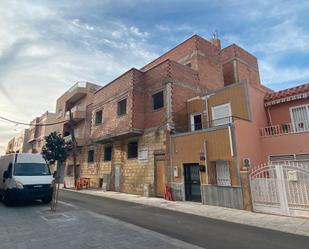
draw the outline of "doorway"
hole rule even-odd
[[[194,163],[190,164],[184,164],[184,171],[185,191],[185,196],[187,201],[192,201],[201,202],[201,198],[200,179],[200,168],[198,163]]]
[[[157,161],[156,162],[156,170],[155,174],[156,180],[156,196],[159,197],[164,197],[165,191],[165,161],[161,160]]]

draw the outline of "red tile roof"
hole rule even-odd
[[[307,92],[309,92],[309,83],[307,83],[298,86],[286,89],[276,92],[266,94],[265,98],[265,102],[271,101],[296,95]]]

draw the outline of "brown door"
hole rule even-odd
[[[163,197],[165,192],[165,161],[157,161],[156,164],[156,196],[161,197]]]

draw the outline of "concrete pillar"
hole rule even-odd
[[[243,198],[243,204],[244,210],[251,211],[253,210],[251,194],[249,179],[248,169],[243,167],[240,172],[241,183]]]

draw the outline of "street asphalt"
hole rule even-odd
[[[147,229],[178,240],[204,248],[211,249],[309,249],[309,237],[302,236],[249,226],[183,213],[144,205],[101,197],[79,193],[66,191],[61,191],[60,196],[60,200],[64,202],[73,205],[79,209],[88,210],[97,214],[106,216]]]

